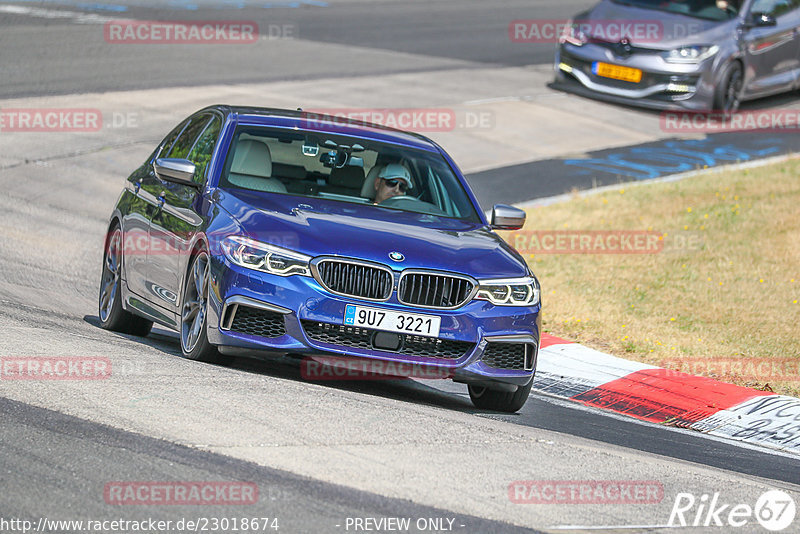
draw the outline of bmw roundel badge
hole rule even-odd
[[[403,254],[399,252],[394,251],[389,254],[390,259],[397,262],[402,262],[405,258]]]

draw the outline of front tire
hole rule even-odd
[[[512,413],[519,411],[527,400],[532,386],[533,379],[527,385],[518,387],[515,392],[509,392],[491,389],[484,386],[467,385],[470,397],[473,403],[477,408]]]
[[[208,253],[203,249],[191,255],[190,266],[186,275],[181,306],[181,317],[180,332],[182,355],[188,359],[210,363],[221,363],[225,360],[216,347],[210,344],[207,335],[207,313],[210,272],[210,259]]]
[[[123,234],[118,224],[112,226],[106,242],[103,260],[103,267],[100,285],[98,307],[98,313],[101,327],[107,330],[144,337],[148,335],[154,325],[151,321],[128,312],[122,308],[121,284],[123,241]]]
[[[733,62],[726,67],[721,78],[722,82],[715,90],[714,103],[714,111],[729,116],[737,112],[740,105],[740,99],[743,86],[743,73],[741,65],[737,62]]]

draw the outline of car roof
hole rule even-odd
[[[382,141],[436,152],[440,149],[434,141],[422,135],[372,123],[310,111],[238,106],[216,105],[205,109],[215,109],[227,115],[235,115],[239,122],[248,124],[299,129],[308,131],[329,132],[348,136],[364,138],[377,141]]]

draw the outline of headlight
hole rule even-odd
[[[570,19],[565,26],[559,38],[560,44],[569,43],[578,46],[582,46],[588,42],[588,36],[580,29],[580,25],[571,20]]]
[[[526,278],[507,279],[485,280],[479,282],[479,288],[475,297],[477,299],[486,300],[496,305],[505,306],[534,306],[539,303],[540,293],[540,287],[536,277],[524,277]]]
[[[260,242],[240,236],[231,236],[224,239],[221,244],[222,249],[228,260],[239,266],[281,276],[297,275],[312,276],[308,265],[312,257],[289,250]]]
[[[715,45],[707,46],[686,46],[671,50],[662,55],[667,62],[676,63],[698,63],[715,55],[719,50],[719,46]]]

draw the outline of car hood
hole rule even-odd
[[[245,234],[252,239],[294,250],[311,256],[332,255],[351,257],[386,264],[396,270],[411,268],[424,268],[462,273],[481,279],[525,276],[527,271],[521,256],[496,234],[482,224],[424,214],[418,214],[374,206],[287,195],[240,190],[218,190],[216,197],[218,204],[236,219]],[[406,258],[401,262],[395,262],[388,257],[391,252],[400,252]]]
[[[644,32],[647,37],[637,40],[633,35],[630,40],[631,44],[644,47],[668,50],[676,47],[690,45],[707,45],[721,42],[730,38],[733,26],[739,24],[735,18],[727,21],[706,20],[685,15],[621,4],[606,0],[587,12],[577,15],[574,19],[583,23],[589,23],[589,27],[596,29],[589,31],[590,36],[603,40],[616,41],[620,39],[605,39],[601,31],[607,27],[603,24],[642,24],[639,28],[640,32]],[[647,33],[644,24],[656,24],[656,31]]]

